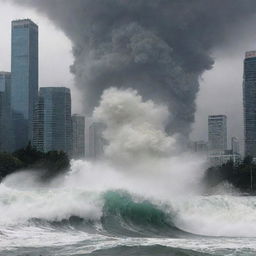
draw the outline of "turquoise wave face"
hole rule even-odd
[[[47,221],[36,218],[29,220],[34,224],[40,226],[50,226],[51,228],[62,229],[75,229],[85,231],[88,233],[98,233],[110,236],[127,237],[163,237],[174,238],[191,236],[191,235],[177,228],[172,220],[175,218],[175,214],[161,209],[156,205],[149,201],[141,198],[135,197],[126,191],[118,190],[113,191],[108,191],[102,194],[103,205],[102,210],[102,217],[98,220],[93,220],[89,218],[82,218],[75,215],[60,221]],[[101,228],[99,229],[99,224]]]
[[[160,236],[177,237],[186,234],[174,226],[171,214],[169,212],[168,214],[149,201],[147,200],[142,200],[136,201],[132,196],[132,195],[124,191],[109,191],[104,194],[104,200],[103,215],[101,219],[104,229],[112,234],[130,236]]]

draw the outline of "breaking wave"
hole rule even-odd
[[[137,191],[131,184],[124,189],[111,188],[111,183],[107,187],[106,180],[104,185],[94,184],[95,190],[90,180],[82,185],[71,186],[74,177],[81,179],[81,173],[74,172],[50,185],[33,185],[35,181],[28,181],[26,173],[20,173],[10,176],[0,186],[0,226],[2,234],[11,227],[26,226],[35,226],[74,230],[107,236],[130,237],[165,237],[169,238],[186,237],[195,235],[216,237],[220,236],[235,237],[256,237],[256,201],[255,197],[245,197],[222,195],[207,196],[193,195],[176,195],[164,200],[152,191],[157,190],[152,184],[148,184],[150,192],[146,193],[146,188]],[[104,175],[114,175],[109,170]],[[97,172],[91,173],[98,180]],[[117,177],[113,177],[116,183]]]

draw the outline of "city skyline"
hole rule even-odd
[[[72,123],[71,92],[69,88],[63,87],[39,87],[38,82],[38,52],[39,46],[38,37],[39,27],[30,19],[19,19],[11,22],[11,72],[1,71],[0,74],[0,152],[13,152],[25,148],[30,144],[36,149],[42,152],[57,151],[63,151],[70,156],[77,157],[84,157],[85,129],[84,131],[85,121],[83,116],[73,115],[74,119]],[[74,130],[71,126],[74,125]]]
[[[28,55],[28,51],[30,52],[34,52],[34,57],[32,57],[33,63],[31,64],[30,65],[28,61],[28,67],[30,67],[35,68],[35,72],[30,72],[35,74],[34,75],[34,83],[36,84],[35,89],[33,89],[36,94],[34,92],[33,96],[34,95],[31,99],[37,101],[38,83],[37,85],[38,77],[38,66],[37,68],[38,62],[38,40],[37,36],[38,32],[38,28],[36,24],[32,21],[29,19],[26,19],[22,20],[16,20],[12,21],[12,38],[11,42],[12,46],[12,52],[11,57],[12,61],[12,69],[15,70],[15,66],[13,63],[15,63],[15,41],[17,41],[15,38],[15,33],[16,35],[15,29],[20,27],[26,29],[23,31],[30,30],[34,27],[36,31],[36,35],[34,37],[32,32],[28,34],[32,34],[32,37],[35,43],[35,50],[29,50],[29,48],[26,49],[27,53],[24,53]],[[22,143],[25,145],[20,145],[20,147],[16,147],[16,149],[23,147],[29,142],[27,141],[32,141],[32,126],[30,127],[31,131],[27,134],[30,134],[27,139],[26,143]],[[30,121],[32,124],[32,118],[33,114],[31,110],[32,109],[30,106],[30,110],[25,113],[23,114],[28,116],[29,111],[30,111]],[[23,50],[22,49],[18,43],[18,49],[17,47],[16,54],[18,57],[19,53],[20,55],[19,50]],[[15,89],[15,76],[11,76],[13,81],[14,87]],[[25,70],[21,70],[19,74],[26,73],[26,71]],[[15,96],[11,96],[13,102],[15,102],[14,97]],[[17,109],[22,109],[22,107],[17,106]],[[235,135],[231,134],[229,136],[230,138],[234,136]],[[23,37],[18,36],[19,40]],[[21,101],[20,101],[15,100],[20,103],[21,105]],[[30,48],[32,44],[34,43],[30,43]],[[17,95],[21,96],[19,92]],[[19,127],[17,126],[13,125],[15,126],[13,127]],[[50,87],[46,87],[44,88],[48,88]],[[27,84],[29,85],[28,81]],[[31,104],[34,105],[34,103]],[[21,130],[24,131],[24,129]],[[202,139],[202,137],[199,138]],[[25,50],[24,46],[23,47]]]
[[[197,106],[196,121],[193,126],[193,130],[191,136],[193,140],[202,138],[207,139],[207,118],[208,114],[226,114],[230,120],[230,126],[234,132],[232,133],[242,141],[243,130],[240,124],[242,120],[242,102],[241,98],[242,92],[241,88],[242,78],[241,59],[245,51],[253,48],[253,44],[254,40],[249,28],[245,30],[244,38],[239,38],[239,40],[228,41],[228,49],[223,46],[216,49],[213,53],[216,63],[213,69],[204,73],[203,78],[201,81],[202,86],[197,98]],[[40,83],[40,86],[45,86],[45,84],[63,84],[68,87],[71,83],[66,83],[67,76],[72,79],[72,77],[69,73],[69,66],[72,60],[72,57],[66,57],[70,55],[70,45],[69,40],[64,37],[61,32],[52,26],[51,22],[44,17],[31,10],[21,7],[13,5],[10,3],[5,3],[2,10],[6,9],[5,13],[12,13],[9,15],[3,15],[10,18],[11,15],[20,18],[20,11],[22,10],[25,16],[30,15],[40,23],[40,26],[48,27],[50,38],[53,38],[53,34],[55,34],[52,44],[49,42],[44,42],[45,46],[47,43],[47,50],[43,50],[42,56],[47,59],[52,58],[54,62],[57,56],[53,56],[54,40],[60,46],[56,51],[62,51],[61,54],[64,58],[64,60],[60,66],[59,73],[62,75],[56,79],[56,74],[51,74],[52,77],[57,80],[64,76],[66,78],[57,83],[45,82]],[[41,68],[41,80],[52,79],[46,75],[47,66],[42,60],[40,66],[44,66],[44,69]],[[214,99],[220,90],[222,91],[222,95],[218,95],[219,104],[214,104]],[[231,88],[233,93],[234,101],[231,101],[227,96]],[[81,99],[74,101],[75,106],[74,109],[78,109],[77,104]],[[45,41],[47,35],[47,31],[44,31],[45,38],[42,37],[40,40]],[[78,99],[76,91],[72,89],[75,98]],[[75,113],[82,113],[82,110],[76,110]],[[0,64],[0,69],[5,69]],[[47,52],[48,48],[51,52],[47,53]],[[64,43],[60,45],[60,41]],[[8,63],[4,65],[8,67]],[[232,72],[235,68],[236,72]],[[7,40],[8,36],[4,38]],[[5,52],[2,53],[6,56]],[[225,67],[225,73],[223,71]],[[224,109],[226,111],[220,111]]]

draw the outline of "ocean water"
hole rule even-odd
[[[129,256],[158,256],[177,255],[181,256],[212,255],[248,256],[256,254],[256,198],[248,196],[228,195],[224,193],[208,196],[190,193],[176,194],[172,191],[162,191],[150,181],[144,189],[138,189],[134,182],[129,181],[129,185],[120,184],[117,177],[109,170],[103,175],[98,174],[101,170],[91,170],[85,163],[73,163],[73,172],[49,184],[40,183],[37,176],[25,172],[9,176],[0,186],[0,256],[40,256],[66,255]],[[165,197],[160,195],[165,192]]]

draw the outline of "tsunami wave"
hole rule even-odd
[[[16,181],[28,177],[23,172],[12,176],[0,185],[0,225],[1,235],[9,234],[10,229],[14,229],[18,227],[39,227],[50,229],[84,232],[90,234],[98,234],[106,236],[129,237],[162,237],[173,238],[190,237],[194,235],[220,237],[218,236],[235,237],[256,237],[256,199],[252,197],[244,197],[225,195],[203,196],[179,196],[172,197],[168,200],[162,200],[151,195],[140,194],[129,189],[97,189],[93,190],[85,185],[73,187],[66,181],[70,181],[71,177],[65,177],[66,185],[63,186],[63,180],[56,182],[52,186],[34,185],[30,180],[30,188],[27,183],[19,187]]]
[[[256,236],[256,197],[247,197],[217,194],[219,195],[206,196],[190,194],[173,193],[173,189],[159,188],[155,177],[151,180],[148,176],[142,175],[148,178],[144,183],[135,183],[140,179],[140,175],[129,179],[104,164],[105,170],[100,166],[83,161],[74,161],[72,165],[71,171],[66,175],[46,184],[38,181],[37,177],[28,172],[17,173],[8,177],[0,185],[0,246],[2,255],[49,255],[48,250],[54,255],[188,255],[211,255],[211,248],[215,248],[221,252],[215,255],[226,255],[228,249],[223,247],[223,239],[238,239],[235,244],[236,248],[254,248],[254,240]]]
[[[27,225],[44,228],[56,229],[64,231],[75,230],[93,234],[94,233],[110,236],[129,237],[178,237],[183,236],[187,233],[178,229],[175,224],[171,215],[149,201],[140,199],[136,200],[132,195],[125,191],[108,191],[104,193],[95,194],[83,191],[77,191],[77,198],[74,198],[69,201],[66,193],[66,198],[59,198],[55,191],[37,191],[34,199],[25,191],[12,191],[12,194],[8,188],[5,194],[1,193],[0,202],[0,206],[2,214],[0,224],[3,236],[5,228],[14,227]],[[50,209],[51,199],[58,203],[55,208],[53,203]],[[76,202],[71,201],[76,199],[80,201]],[[4,218],[3,213],[7,214]],[[69,205],[64,206],[67,202]]]

